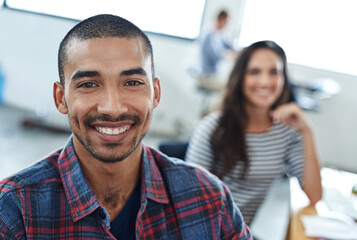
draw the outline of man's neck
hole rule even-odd
[[[82,159],[79,157],[83,173],[94,193],[99,201],[107,211],[109,214],[112,222],[120,212],[128,200],[139,179],[142,149],[140,144],[129,157],[122,161],[113,163],[104,163],[92,157],[91,159]]]

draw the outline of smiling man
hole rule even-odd
[[[159,104],[161,91],[159,78],[155,77],[152,48],[150,41],[142,31],[130,22],[117,16],[109,15],[99,15],[84,20],[71,29],[60,44],[58,59],[60,82],[54,83],[53,93],[56,107],[62,114],[67,114],[73,134],[63,149],[57,151],[26,169],[0,182],[0,239],[251,239],[251,235],[232,199],[230,192],[224,184],[206,171],[187,164],[180,160],[170,158],[151,148],[144,146],[141,142],[149,128],[153,110]]]

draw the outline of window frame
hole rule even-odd
[[[203,23],[204,15],[206,8],[207,4],[207,0],[201,0],[203,1],[202,12],[201,16],[199,18],[199,22],[197,25],[197,29],[195,35],[197,36],[193,37],[181,36],[177,34],[178,35],[161,32],[155,31],[148,29],[140,28],[146,33],[155,35],[165,37],[177,39],[189,41],[196,41],[199,37],[200,36]],[[8,0],[3,0],[3,8],[6,8],[13,11],[18,11],[26,13],[39,15],[67,20],[76,22],[80,22],[82,19],[63,16],[54,14],[37,11],[34,11],[23,8],[19,8],[10,6],[9,7]],[[137,24],[133,22],[135,25]]]

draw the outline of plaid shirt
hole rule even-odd
[[[71,137],[64,149],[53,153],[41,161],[9,178],[0,182],[0,239],[115,239],[110,232],[110,216],[95,196],[82,173],[81,168],[73,147]],[[234,204],[230,193],[227,187],[215,177],[207,172],[189,165],[182,161],[170,159],[153,149],[143,146],[143,155],[141,169],[141,206],[136,221],[136,239],[145,239],[251,239],[249,228],[245,225],[238,209]]]

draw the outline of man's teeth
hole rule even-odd
[[[111,128],[99,127],[95,127],[95,128],[98,132],[103,133],[109,135],[117,135],[125,132],[129,129],[128,125],[127,127],[117,128]]]

